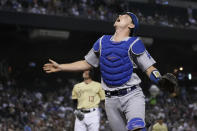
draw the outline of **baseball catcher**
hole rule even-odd
[[[50,63],[45,64],[43,68],[47,73],[57,72],[62,71],[83,71],[88,69],[100,67],[101,77],[101,85],[105,92],[105,109],[109,122],[110,127],[114,131],[146,131],[145,114],[145,97],[142,90],[140,86],[141,81],[134,69],[141,69],[150,79],[150,80],[159,85],[161,89],[167,90],[171,92],[175,91],[175,88],[177,84],[176,79],[172,74],[168,73],[162,76],[160,74],[158,70],[153,66],[156,62],[151,56],[145,47],[142,41],[136,34],[137,29],[139,24],[137,16],[131,12],[127,12],[119,15],[114,23],[115,31],[113,35],[110,34],[104,35],[97,40],[94,44],[89,52],[85,57],[85,60],[64,64],[59,64],[51,60],[50,59]]]

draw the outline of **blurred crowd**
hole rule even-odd
[[[71,92],[74,84],[78,83],[80,81],[76,78],[69,78],[65,80],[60,76],[56,76],[49,80],[41,78],[32,78],[32,72],[25,73],[25,75],[17,75],[17,77],[14,77],[16,73],[15,69],[11,68],[7,62],[3,61],[0,64],[0,131],[44,131],[73,131],[74,124],[75,118],[73,111],[73,103],[71,99]],[[153,126],[158,120],[158,119],[162,118],[164,123],[167,125],[169,131],[197,131],[197,88],[188,87],[183,81],[178,88],[177,93],[173,95],[171,95],[161,91],[155,90],[157,95],[153,95],[156,93],[146,93],[146,113],[147,123],[150,122]],[[101,122],[100,131],[110,131],[108,121],[105,112],[101,108]],[[16,71],[23,73],[31,69],[34,64],[31,63],[28,70],[24,69],[18,70]],[[34,72],[37,70],[33,67]],[[28,82],[28,77],[31,81]],[[51,83],[52,80],[54,84]]]
[[[21,12],[25,12],[39,14],[66,16],[73,16],[83,18],[93,19],[107,21],[113,21],[117,16],[120,12],[129,11],[136,13],[139,18],[141,23],[145,24],[156,25],[171,27],[188,28],[192,28],[197,29],[197,24],[196,20],[197,14],[193,12],[193,10],[190,5],[187,10],[183,9],[187,16],[185,16],[181,13],[172,15],[177,7],[173,7],[174,11],[165,7],[169,4],[161,4],[162,0],[154,0],[154,6],[149,3],[151,6],[147,7],[145,6],[149,4],[143,4],[138,7],[134,6],[136,4],[130,2],[127,0],[0,0],[0,9],[5,10]],[[155,13],[148,14],[143,10],[151,10]],[[166,13],[161,13],[162,10],[166,11]]]
[[[0,131],[53,131],[74,131],[74,126],[75,116],[73,112],[73,102],[71,98],[71,94],[73,85],[80,81],[76,79],[70,79],[64,80],[61,76],[53,78],[49,80],[42,78],[37,77],[41,74],[33,75],[32,70],[35,72],[37,71],[40,72],[40,69],[36,70],[34,62],[30,62],[30,64],[25,68],[21,70],[17,68],[14,69],[10,67],[6,60],[0,61]],[[106,119],[106,117],[101,108],[101,117],[102,115],[101,124],[101,130],[109,129],[108,122]]]
[[[0,130],[3,131],[23,131],[21,130],[28,131],[74,131],[74,125],[75,117],[73,111],[73,106],[72,102],[71,97],[72,84],[67,83],[65,88],[55,87],[57,91],[50,91],[50,89],[43,92],[39,91],[39,89],[31,90],[24,88],[17,88],[14,81],[9,81],[5,84],[0,83]],[[105,114],[101,113],[102,117],[101,122],[101,130],[109,129]],[[70,80],[73,82],[74,80]]]
[[[187,90],[186,92],[185,87],[179,87],[180,89],[180,94],[177,96],[170,96],[169,94],[163,93],[161,90],[159,94],[156,98],[150,97],[149,97],[145,100],[147,101],[146,108],[146,113],[148,121],[152,121],[151,122],[153,126],[158,120],[162,119],[165,124],[166,124],[169,131],[196,131],[197,129],[197,101],[196,103],[197,98],[195,94],[197,91],[197,90],[192,90],[191,92]],[[185,91],[185,92],[183,91],[184,89]],[[182,91],[182,95],[181,93]]]
[[[9,86],[7,85],[0,84],[0,127],[1,131],[22,131],[20,130],[29,131],[55,131],[53,130],[60,131],[73,131],[74,117],[73,113],[73,109],[70,105],[71,101],[66,93],[69,93],[68,88],[61,89],[56,91],[57,92],[50,92],[42,93],[38,91],[32,91],[25,89],[16,88],[14,84],[9,82]]]
[[[117,9],[115,8],[122,5],[117,5],[117,4],[121,3],[114,0],[66,0],[2,0],[0,3],[0,8],[4,10],[10,10],[20,12],[25,12],[39,14],[59,15],[62,16],[75,16],[85,18],[93,19],[108,20],[112,18],[113,12],[114,14]]]

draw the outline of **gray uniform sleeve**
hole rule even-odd
[[[135,61],[136,63],[142,71],[146,71],[149,67],[156,63],[156,62],[151,56],[146,49],[143,54],[139,55],[135,55]]]
[[[97,67],[99,66],[99,59],[98,55],[94,52],[93,48],[92,48],[85,57],[85,60],[91,65],[96,68]]]

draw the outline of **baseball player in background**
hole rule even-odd
[[[153,131],[168,131],[168,127],[167,126],[164,122],[164,118],[163,117],[159,117],[156,123],[153,125],[152,130]]]
[[[141,81],[135,71],[139,67],[152,81],[157,84],[162,80],[163,76],[161,76],[158,70],[153,66],[156,62],[151,56],[145,48],[142,42],[139,37],[134,37],[135,33],[138,28],[138,19],[135,14],[130,12],[126,12],[126,13],[119,15],[114,24],[115,29],[115,33],[112,35],[104,35],[97,40],[94,44],[93,47],[85,57],[85,60],[83,60],[67,64],[59,64],[52,60],[48,60],[51,62],[44,65],[43,69],[48,73],[56,72],[61,71],[82,71],[90,69],[93,67],[98,67],[100,64],[101,77],[101,81],[102,87],[105,91],[106,96],[105,103],[105,108],[109,123],[113,131],[145,131],[145,97],[140,86]]]
[[[74,112],[76,116],[74,131],[99,131],[100,123],[100,112],[98,107],[100,102],[100,101],[104,101],[105,97],[105,95],[104,91],[101,87],[101,84],[92,80],[93,75],[93,71],[91,70],[86,70],[88,71],[84,71],[83,74],[84,81],[75,85],[74,86],[72,93],[72,97],[75,107],[74,107],[76,110]]]

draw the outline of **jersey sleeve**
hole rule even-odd
[[[142,54],[138,55],[135,56],[135,61],[140,69],[143,71],[145,71],[151,66],[155,64],[156,62],[151,56],[146,49]]]
[[[85,57],[85,59],[88,63],[94,67],[98,67],[99,65],[99,54],[98,56],[100,49],[100,42],[101,38],[99,38],[94,44],[92,48]]]
[[[129,49],[131,59],[132,59],[137,66],[138,67],[143,71],[145,71],[151,66],[155,64],[156,62],[151,56],[146,49],[141,39],[139,37],[136,40],[136,42],[133,42],[135,43],[131,45],[130,50]]]
[[[101,100],[105,100],[105,93],[101,86],[101,84],[99,84],[99,95]]]
[[[75,85],[72,91],[72,99],[77,99],[77,96],[76,87]]]
[[[93,50],[93,48],[92,48],[85,57],[85,59],[87,62],[88,63],[94,67],[95,67],[95,68],[99,66],[99,58],[95,53]]]

